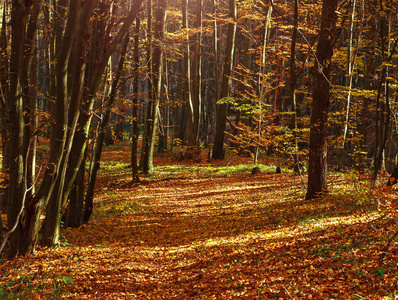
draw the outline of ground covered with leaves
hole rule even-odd
[[[98,185],[93,219],[90,223],[75,229],[63,228],[60,246],[51,249],[39,248],[37,254],[10,260],[3,258],[0,264],[0,299],[46,299],[60,297],[74,299],[395,299],[398,294],[397,239],[392,239],[398,228],[391,206],[396,197],[393,191],[370,191],[367,186],[368,180],[355,174],[329,174],[329,194],[317,200],[304,201],[306,177],[294,175],[285,168],[281,174],[276,174],[272,161],[263,161],[262,172],[253,176],[249,159],[232,156],[221,162],[175,161],[172,155],[165,155],[156,161],[157,166],[152,176],[144,177],[140,185],[131,184],[127,147],[115,146],[107,148]]]

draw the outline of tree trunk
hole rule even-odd
[[[214,33],[213,34],[213,45],[214,63],[214,67],[213,65],[214,71],[213,77],[214,85],[214,97],[213,106],[214,108],[213,110],[214,116],[213,115],[212,133],[215,129],[215,125],[214,120],[216,120],[217,108],[217,101],[219,98],[220,91],[219,86],[220,75],[219,70],[219,57],[218,36],[217,15],[217,4],[216,0],[211,1],[213,5],[212,9],[213,9],[214,20],[213,24],[214,28],[213,29]]]
[[[202,8],[202,4],[203,0],[197,0],[196,21],[196,28],[197,32],[195,38],[195,47],[193,67],[193,86],[192,90],[193,118],[193,130],[194,138],[191,146],[199,147],[199,134],[200,126],[201,110],[202,102],[201,87],[202,83],[201,66],[201,53],[202,31],[202,14],[203,16]]]
[[[30,187],[27,197],[31,197],[35,192],[35,188],[33,184],[35,179],[36,161],[36,147],[37,135],[36,131],[37,127],[37,110],[38,84],[38,62],[37,31],[39,19],[42,12],[44,0],[34,2],[28,21],[24,54],[25,56],[23,68],[23,83],[24,105],[25,128],[24,141],[24,150],[27,156],[26,177],[27,186]]]
[[[2,152],[3,158],[2,162],[0,179],[2,183],[0,189],[0,209],[6,210],[7,204],[7,198],[9,165],[9,134],[7,126],[8,126],[7,117],[7,109],[8,89],[3,87],[8,87],[9,69],[9,64],[7,48],[8,44],[7,36],[6,15],[6,6],[3,1],[3,5],[1,8],[1,13],[2,17],[1,20],[0,43],[0,82],[1,86],[0,95],[0,118],[1,122],[0,127],[2,147]]]
[[[81,226],[83,222],[84,212],[84,195],[85,187],[84,189],[85,177],[85,165],[84,160],[80,166],[75,182],[75,183],[71,190],[69,197],[69,204],[67,209],[66,216],[65,225],[68,227],[72,227],[76,228]]]
[[[293,118],[292,123],[290,127],[293,131],[294,141],[294,151],[293,155],[294,163],[294,173],[299,174],[300,172],[298,150],[298,132],[297,121],[299,109],[297,106],[296,95],[296,86],[297,82],[296,69],[296,47],[298,27],[298,0],[294,0],[294,16],[291,48],[290,61],[290,94],[292,106]]]
[[[147,72],[148,100],[146,116],[145,129],[143,138],[142,143],[142,149],[140,166],[144,174],[147,174],[152,171],[153,167],[153,159],[150,155],[151,140],[150,142],[151,135],[152,125],[153,127],[152,113],[154,97],[153,77],[152,62],[153,51],[152,36],[153,24],[152,26],[153,10],[153,0],[148,0],[148,8],[147,15],[148,13],[147,32],[147,64],[148,70]]]
[[[169,107],[170,109],[169,100],[169,75],[168,77],[170,65],[168,62],[169,59],[163,54],[163,61],[162,63],[165,70],[161,73],[163,73],[162,85],[160,99],[160,107],[161,117],[158,118],[161,122],[159,125],[158,149],[158,153],[163,153],[168,150],[169,127],[170,112]]]
[[[323,0],[322,10],[320,34],[316,52],[317,62],[313,77],[313,103],[310,121],[309,169],[308,170],[308,183],[306,199],[312,199],[323,193],[327,187],[327,126],[328,112],[330,101],[330,76],[334,43],[337,18],[336,10],[339,0]]]
[[[258,89],[257,94],[258,92],[259,110],[258,119],[257,138],[259,142],[261,140],[261,135],[262,119],[263,115],[262,111],[263,107],[263,103],[265,99],[266,90],[266,86],[264,83],[266,61],[266,48],[267,46],[271,28],[271,20],[273,9],[272,4],[268,9],[266,18],[264,26],[264,32],[262,48],[260,59],[260,63],[259,67],[257,89]],[[254,163],[257,165],[260,145],[259,143],[255,146]],[[274,111],[279,111],[280,107],[277,107],[275,102],[274,107]],[[276,123],[279,124],[279,115],[276,119]],[[275,93],[275,101],[277,97],[277,93]]]
[[[188,146],[194,146],[195,144],[194,119],[195,115],[194,110],[194,106],[192,96],[191,74],[190,49],[190,42],[188,30],[189,29],[188,16],[188,0],[182,0],[182,27],[185,31],[185,37],[186,45],[184,53],[184,95],[183,99],[185,108],[187,115],[185,119],[186,124],[185,129],[185,134]]]
[[[347,51],[347,59],[348,63],[347,70],[349,78],[347,100],[345,112],[345,116],[343,128],[343,135],[341,148],[339,149],[338,160],[338,171],[343,167],[343,163],[345,154],[346,143],[347,135],[349,127],[349,122],[351,103],[352,89],[353,85],[354,69],[356,57],[356,52],[355,54],[353,50],[354,36],[354,25],[356,10],[356,0],[353,0],[351,9],[352,9],[350,18],[349,27],[349,45]]]
[[[229,12],[230,22],[228,26],[228,32],[226,54],[224,65],[224,69],[222,85],[220,97],[221,99],[225,99],[229,96],[230,88],[232,81],[232,75],[233,61],[235,45],[236,27],[237,17],[236,4],[236,0],[229,0]],[[216,104],[217,111],[216,112],[216,129],[213,150],[212,159],[224,159],[225,154],[224,151],[224,133],[226,125],[226,121],[228,108],[228,103]]]
[[[391,24],[385,26],[386,18],[390,13],[389,9],[385,11],[383,4],[380,0],[380,12],[381,16],[380,25],[380,46],[383,65],[380,78],[377,95],[376,114],[376,121],[375,130],[376,134],[375,139],[374,166],[373,176],[371,182],[372,187],[376,184],[377,177],[382,165],[383,153],[387,139],[390,125],[390,115],[389,92],[389,82],[388,78],[389,64],[396,50],[398,40],[395,40],[394,45],[390,44],[389,40]],[[385,98],[385,102],[381,104],[381,98],[383,94]],[[386,50],[386,43],[388,43],[388,46]]]
[[[133,68],[134,75],[133,80],[133,92],[132,115],[132,150],[131,155],[132,179],[133,183],[139,183],[140,181],[138,174],[138,148],[139,126],[138,119],[139,97],[139,67],[140,69],[139,60],[139,46],[140,24],[140,17],[137,15],[136,20],[134,38],[134,45]]]
[[[153,93],[153,98],[148,104],[148,110],[149,110],[147,122],[147,152],[145,154],[143,172],[146,173],[151,173],[153,170],[153,157],[155,145],[155,141],[158,119],[159,105],[159,101],[161,94],[162,70],[163,61],[162,58],[162,44],[164,32],[164,25],[166,13],[166,0],[158,0],[155,12],[155,16],[154,37],[157,42],[153,48],[152,66],[153,78],[152,76],[154,95]]]
[[[23,143],[24,145],[24,126],[22,84],[23,72],[22,64],[24,59],[24,46],[28,13],[29,9],[20,1],[12,0],[11,21],[11,44],[10,73],[10,85],[7,105],[8,127],[9,136],[10,140],[9,144],[10,148],[9,157],[9,178],[7,212],[8,228],[11,229],[15,224],[19,224],[10,236],[10,249],[9,256],[13,257],[22,252],[24,253],[26,248],[24,227],[21,220],[19,220],[20,215],[20,211],[24,209],[25,205],[24,192],[25,188],[24,173],[24,165],[25,161]]]
[[[368,10],[369,17],[367,21],[367,26],[369,29],[367,32],[367,39],[365,51],[366,51],[365,79],[364,89],[369,91],[376,89],[372,82],[376,67],[375,43],[376,31],[375,17],[376,13],[373,9]],[[370,101],[370,97],[365,95],[361,107],[361,111],[359,127],[359,132],[362,136],[361,141],[361,148],[362,152],[367,152],[368,145],[367,144],[367,140],[368,134],[367,129],[371,120],[369,110]],[[372,5],[367,5],[366,8],[372,8]]]

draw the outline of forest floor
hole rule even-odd
[[[367,176],[359,176],[352,172],[348,174],[332,173],[328,176],[329,194],[314,201],[304,201],[306,178],[294,175],[285,168],[281,174],[275,174],[276,161],[260,160],[262,173],[252,176],[250,158],[231,156],[222,161],[177,161],[174,155],[165,155],[155,160],[156,169],[153,175],[142,178],[142,183],[136,186],[131,183],[128,146],[120,145],[107,146],[101,168],[92,220],[80,228],[62,230],[62,238],[59,246],[51,249],[39,248],[37,254],[10,260],[3,258],[0,262],[0,299],[49,299],[54,298],[87,299],[398,299],[398,240],[392,238],[398,229],[393,207],[396,196],[394,192],[383,189],[370,190]]]

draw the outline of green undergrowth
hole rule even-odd
[[[156,178],[175,178],[173,179],[185,178],[194,175],[198,177],[204,178],[219,177],[227,177],[232,176],[236,174],[244,174],[251,175],[253,168],[258,167],[262,173],[275,173],[276,169],[275,166],[259,164],[238,164],[234,165],[219,166],[205,165],[172,165],[158,166],[154,168],[154,172],[149,177]],[[283,168],[281,172],[291,173],[291,170]]]

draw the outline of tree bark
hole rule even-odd
[[[338,154],[338,171],[343,167],[343,163],[345,154],[346,143],[349,126],[349,122],[351,106],[351,101],[353,82],[355,61],[356,59],[356,52],[354,53],[353,45],[354,41],[354,25],[356,10],[356,0],[353,0],[351,4],[351,9],[352,9],[350,18],[349,27],[349,45],[347,51],[347,59],[348,63],[347,66],[347,70],[349,78],[348,83],[348,90],[347,101],[346,105],[344,121],[343,130],[342,144]]]
[[[197,0],[196,21],[196,28],[197,32],[195,36],[195,48],[193,66],[193,86],[192,90],[193,96],[192,102],[193,106],[193,127],[194,139],[191,146],[199,147],[199,137],[200,123],[201,113],[202,99],[201,88],[202,84],[201,63],[201,53],[202,31],[202,17],[203,13],[202,8],[202,4],[203,0]]]
[[[153,108],[154,95],[152,61],[153,51],[152,36],[153,26],[152,22],[153,14],[153,0],[148,0],[147,7],[148,5],[147,16],[147,68],[148,66],[147,75],[147,79],[148,99],[146,115],[145,128],[144,134],[142,142],[143,143],[142,148],[140,167],[143,173],[147,174],[151,172],[153,168],[153,157],[150,156],[151,139],[151,132],[153,124],[152,116],[153,114],[152,110]]]
[[[231,83],[232,83],[232,75],[233,61],[235,46],[236,27],[237,17],[236,4],[236,0],[229,0],[229,19],[228,32],[226,54],[224,65],[224,69],[223,78],[220,97],[224,99],[229,96]],[[228,103],[216,104],[216,129],[213,150],[212,159],[224,159],[225,154],[224,151],[224,133],[226,125],[226,121],[228,108]]]
[[[320,35],[316,51],[316,66],[313,77],[313,102],[310,123],[309,167],[308,172],[308,183],[306,199],[312,199],[322,194],[327,189],[327,126],[328,112],[330,101],[330,77],[335,34],[336,29],[338,0],[324,0],[322,7]]]
[[[378,174],[382,166],[383,158],[383,154],[388,136],[390,124],[390,114],[391,112],[389,98],[389,80],[387,79],[389,70],[389,64],[395,53],[398,43],[397,39],[392,46],[388,40],[390,33],[391,24],[385,25],[386,19],[389,15],[391,11],[388,9],[384,9],[383,3],[380,0],[380,12],[381,16],[380,25],[380,44],[382,63],[383,68],[382,69],[378,89],[376,103],[376,119],[375,130],[376,134],[375,139],[374,165],[373,176],[370,185],[375,186]],[[385,102],[381,104],[381,98],[384,94]]]
[[[24,194],[26,189],[25,174],[25,160],[24,141],[25,127],[23,97],[23,60],[28,57],[24,55],[25,43],[25,38],[30,7],[26,7],[24,3],[16,0],[12,1],[11,20],[11,44],[10,73],[10,84],[7,105],[8,129],[10,141],[9,144],[9,184],[7,194],[8,198],[7,205],[7,214],[8,226],[10,230],[16,223],[17,226],[10,236],[10,249],[9,256],[14,257],[20,252],[24,252],[27,247],[23,222],[19,219],[21,211],[25,210],[26,201]]]
[[[0,105],[0,116],[1,124],[0,128],[2,147],[2,153],[3,157],[1,169],[1,180],[2,184],[0,188],[0,209],[6,210],[7,204],[7,194],[9,178],[8,176],[9,172],[9,138],[8,125],[7,118],[8,120],[7,111],[8,88],[9,68],[9,64],[7,48],[8,44],[7,36],[6,15],[6,7],[3,0],[3,5],[1,8],[1,13],[2,17],[1,20],[0,43]]]
[[[291,50],[290,59],[290,94],[292,106],[293,118],[292,123],[290,127],[293,130],[294,142],[295,143],[293,156],[294,162],[294,173],[299,175],[300,171],[298,152],[298,134],[297,130],[298,130],[297,124],[298,114],[299,110],[297,106],[296,95],[296,86],[297,82],[296,69],[296,49],[298,26],[298,0],[294,0],[294,17],[293,22]]]
[[[155,140],[158,120],[159,104],[159,100],[161,95],[162,71],[163,60],[162,59],[162,46],[164,31],[164,25],[166,14],[166,0],[158,0],[156,9],[155,10],[155,16],[154,37],[157,42],[153,47],[152,68],[153,75],[152,79],[153,83],[153,92],[154,90],[153,98],[148,104],[148,108],[149,112],[147,118],[147,151],[145,154],[143,172],[146,173],[151,173],[153,170],[153,159],[155,144]]]
[[[375,89],[375,85],[373,83],[373,77],[375,72],[376,66],[375,44],[376,32],[376,26],[375,17],[376,13],[372,7],[372,5],[366,5],[365,7],[370,10],[366,11],[369,15],[366,26],[370,28],[367,30],[366,45],[365,52],[366,50],[365,79],[364,89],[369,91]],[[367,129],[371,120],[369,111],[370,101],[370,97],[366,96],[365,95],[361,106],[361,110],[359,128],[359,132],[362,136],[361,141],[361,148],[362,152],[366,152],[368,147],[367,142],[368,133]]]
[[[133,92],[132,115],[132,151],[131,155],[132,179],[133,183],[141,182],[138,175],[138,150],[139,124],[138,119],[139,97],[139,71],[140,67],[139,62],[139,46],[140,24],[140,17],[137,15],[136,20],[134,36],[134,46],[133,69],[134,74],[133,81]]]
[[[182,0],[182,27],[185,32],[185,41],[186,45],[184,53],[184,95],[183,99],[187,113],[187,117],[185,119],[186,124],[185,129],[185,134],[188,146],[194,146],[195,144],[194,120],[195,116],[192,92],[191,77],[191,66],[190,57],[191,53],[190,48],[189,28],[188,11],[188,0]]]

